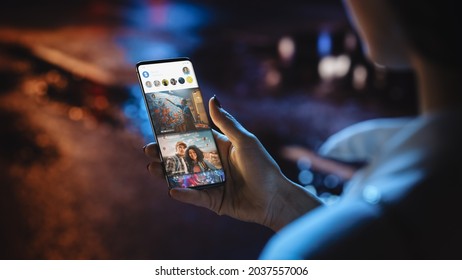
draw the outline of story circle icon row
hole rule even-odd
[[[154,80],[153,82],[149,81],[146,81],[145,84],[149,88],[153,86],[158,87],[161,85],[165,86],[172,85],[176,85],[177,83],[182,84],[183,84],[186,82],[191,83],[193,82],[193,78],[191,76],[187,76],[186,79],[182,77],[178,78],[178,80],[171,78],[170,80],[166,79],[158,80]]]

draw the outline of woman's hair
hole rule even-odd
[[[409,42],[416,51],[430,60],[448,66],[461,67],[462,57],[460,53],[462,49],[462,44],[459,42],[460,26],[462,26],[462,17],[456,0],[440,0],[436,1],[430,0],[426,1],[418,0],[385,0],[389,1],[391,8],[396,15],[398,21],[403,27],[404,34],[409,40]]]
[[[188,147],[186,151],[186,161],[189,163],[193,163],[193,160],[190,158],[189,153],[190,150],[194,150],[196,152],[197,156],[197,161],[202,161],[204,159],[204,155],[202,151],[196,146],[194,145],[192,145]]]

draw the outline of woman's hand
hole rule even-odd
[[[243,221],[253,222],[264,225],[276,231],[308,211],[320,205],[320,201],[303,188],[291,181],[283,175],[279,167],[257,138],[249,132],[218,104],[218,100],[214,97],[209,100],[210,114],[213,122],[224,134],[213,131],[218,146],[226,176],[226,182],[224,186],[201,190],[197,190],[185,188],[174,188],[170,190],[171,197],[177,200],[210,209],[220,215],[227,215]],[[155,144],[148,144],[144,150],[147,155],[157,160],[149,164],[148,169],[152,173],[161,175],[159,158]]]

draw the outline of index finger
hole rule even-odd
[[[248,131],[230,114],[221,107],[217,105],[217,101],[216,95],[209,100],[209,109],[211,118],[213,122],[226,136],[235,146],[239,146],[243,143],[254,136]]]

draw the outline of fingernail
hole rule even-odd
[[[222,108],[221,104],[218,99],[216,95],[214,95],[213,98],[214,98],[214,102],[217,107]]]
[[[148,145],[144,145],[142,148],[143,152],[145,152],[145,150],[147,146]]]

